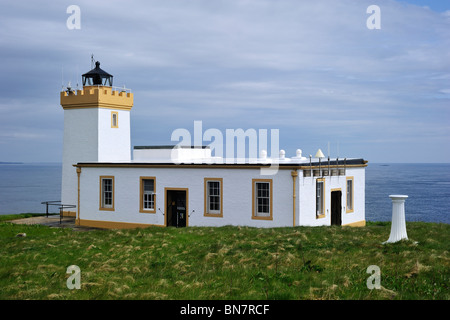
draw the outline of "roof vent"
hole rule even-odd
[[[318,149],[317,154],[316,152],[315,158],[323,158],[325,157],[322,151],[320,150],[322,149]]]
[[[260,154],[260,158],[262,159],[266,159],[267,157],[267,151],[265,150],[261,150]]]

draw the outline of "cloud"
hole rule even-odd
[[[450,133],[448,126],[449,112],[447,106],[450,87],[450,11],[438,11],[391,0],[378,1],[381,11],[381,30],[370,30],[366,28],[367,8],[373,1],[220,0],[154,1],[107,2],[78,1],[81,12],[81,30],[68,30],[66,24],[68,3],[42,1],[24,4],[12,2],[5,5],[0,14],[0,65],[2,92],[0,103],[1,123],[8,124],[9,139],[3,134],[4,150],[20,148],[24,123],[33,123],[32,118],[40,118],[31,127],[40,138],[42,150],[46,148],[45,131],[48,127],[62,128],[62,113],[58,99],[62,83],[80,83],[80,75],[90,69],[90,54],[102,62],[102,68],[114,75],[115,86],[125,85],[133,90],[136,104],[132,111],[132,143],[143,140],[142,133],[147,141],[170,141],[170,131],[180,127],[191,128],[194,120],[203,120],[211,128],[280,128],[281,148],[294,150],[299,147],[307,153],[315,153],[318,144],[338,140],[353,153],[371,159],[379,159],[385,145],[380,141],[407,141],[411,150],[418,148],[414,141],[441,150],[442,143]],[[401,161],[403,155],[392,155],[392,160]],[[450,150],[441,157],[450,162]],[[368,140],[370,145],[361,147]]]

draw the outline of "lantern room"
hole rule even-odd
[[[100,68],[100,62],[96,60],[95,64],[95,68],[86,73],[82,75],[82,78],[83,86],[112,86],[113,80],[113,76]]]

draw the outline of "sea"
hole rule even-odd
[[[441,223],[450,223],[450,164],[417,164],[369,163],[366,169],[366,221],[391,221],[392,215],[392,202],[388,195],[398,194],[407,195],[408,197],[405,203],[405,215],[407,221],[417,221]],[[0,214],[37,213],[45,213],[46,207],[40,202],[60,200],[62,165],[58,163],[26,163],[22,164],[0,164]],[[57,206],[49,206],[49,213],[58,213]]]

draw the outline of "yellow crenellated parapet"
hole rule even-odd
[[[133,106],[133,94],[129,92],[118,91],[106,86],[87,86],[82,89],[70,93],[63,91],[60,94],[60,99],[61,105],[64,109],[87,108],[103,108],[123,110],[130,110]]]

